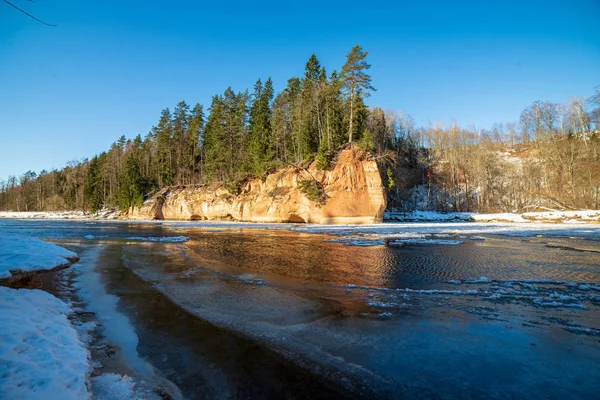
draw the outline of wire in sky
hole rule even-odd
[[[21,12],[33,19],[45,25],[50,26],[58,26],[56,25],[47,23],[30,14],[24,10],[18,7],[10,2],[6,0],[3,0],[4,2]]]

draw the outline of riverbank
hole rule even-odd
[[[578,223],[587,224],[600,224],[600,210],[586,210],[552,211],[517,213],[474,213],[462,212],[442,213],[430,211],[422,211],[404,212],[396,210],[388,210],[383,213],[383,224],[393,222],[467,222],[490,223],[498,222],[513,223],[533,223],[574,224]],[[46,212],[12,212],[0,211],[0,219],[62,220],[118,221],[128,221],[127,216],[115,210],[106,210],[96,213],[87,213],[80,211]],[[187,219],[176,218],[159,220],[166,221],[183,222]],[[192,222],[198,222],[197,220],[186,218]],[[211,221],[215,223],[220,223],[225,221]],[[255,223],[263,224],[269,221]],[[254,223],[252,222],[238,222],[242,223]]]
[[[79,400],[84,399],[161,399],[149,387],[143,387],[140,381],[128,376],[106,371],[102,373],[96,372],[97,366],[90,354],[101,345],[101,340],[91,341],[93,321],[83,321],[90,316],[80,312],[81,308],[72,297],[65,299],[65,286],[60,287],[64,277],[59,273],[80,260],[77,254],[62,247],[31,237],[2,233],[0,238],[0,329],[2,336],[0,343],[0,393],[2,398]]]

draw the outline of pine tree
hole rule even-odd
[[[204,115],[202,105],[196,104],[191,113],[188,128],[185,134],[184,159],[184,165],[186,180],[184,183],[192,183],[196,181],[195,176],[198,172],[198,166],[202,165],[201,152],[202,133],[204,126]]]
[[[212,99],[211,105],[209,109],[209,114],[204,132],[203,148],[206,176],[209,181],[215,179],[224,180],[223,172],[225,168],[225,154],[224,127],[226,123],[224,100],[221,96],[215,95]]]
[[[96,155],[90,161],[88,169],[88,173],[85,191],[86,198],[91,212],[96,212],[102,209],[104,200],[103,197],[102,172],[99,159]]]
[[[167,108],[162,110],[160,119],[158,125],[155,130],[156,140],[156,150],[157,156],[156,167],[159,186],[162,187],[170,185],[173,183],[172,144],[172,136],[173,128],[170,110]]]
[[[190,116],[189,115],[189,107],[185,101],[180,101],[174,109],[172,125],[173,127],[173,135],[171,149],[173,163],[172,167],[176,185],[177,184],[184,184],[185,164],[185,151],[186,133],[188,128]]]
[[[354,132],[361,132],[357,127],[355,122],[356,114],[356,106],[357,100],[370,95],[369,91],[377,90],[371,84],[371,77],[366,72],[371,66],[365,60],[369,52],[365,52],[360,45],[355,45],[347,55],[347,60],[342,69],[341,76],[341,82],[344,93],[349,102],[349,120],[348,134],[349,142],[352,143]]]
[[[327,88],[326,101],[326,124],[328,143],[328,151],[332,151],[344,143],[344,132],[342,127],[343,117],[343,107],[341,93],[342,84],[335,69],[330,76]]]
[[[250,109],[249,124],[249,131],[247,143],[246,161],[247,169],[256,174],[262,174],[266,166],[273,158],[273,149],[271,120],[272,118],[270,105],[273,97],[273,89],[270,77],[263,86],[260,79],[255,83],[254,100]]]
[[[141,174],[140,164],[141,144],[141,137],[138,135],[133,141],[128,143],[128,148],[125,157],[125,163],[120,175],[121,183],[118,198],[118,206],[123,211],[142,203],[144,195],[148,192],[148,182]]]

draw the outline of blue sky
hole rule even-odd
[[[44,27],[0,1],[0,179],[27,171],[60,168],[70,160],[90,157],[108,148],[120,136],[145,135],[158,119],[160,111],[182,100],[209,106],[211,97],[230,86],[237,90],[250,89],[257,78],[273,77],[276,92],[284,87],[288,77],[301,75],[306,61],[313,51],[328,71],[341,68],[348,50],[358,42],[369,52],[373,85],[378,89],[368,101],[369,105],[407,112],[421,125],[437,121],[488,128],[495,122],[516,121],[522,109],[536,100],[560,102],[572,96],[590,95],[600,82],[600,2],[596,0],[534,1],[470,1],[310,2],[213,2],[209,6],[197,1],[138,1],[12,0],[15,4],[58,27]]]

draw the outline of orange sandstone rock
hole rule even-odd
[[[268,175],[265,180],[253,179],[243,183],[239,195],[233,195],[222,185],[214,184],[201,187],[173,187],[165,188],[156,193],[142,205],[130,210],[128,217],[134,219],[203,220],[230,220],[250,222],[283,222],[329,224],[346,223],[381,223],[386,204],[386,197],[376,161],[358,149],[344,149],[340,153],[334,166],[327,170],[319,170],[314,162],[307,169],[290,166]],[[297,183],[309,179],[317,181],[322,187],[326,196],[323,204],[311,201],[299,187]]]

